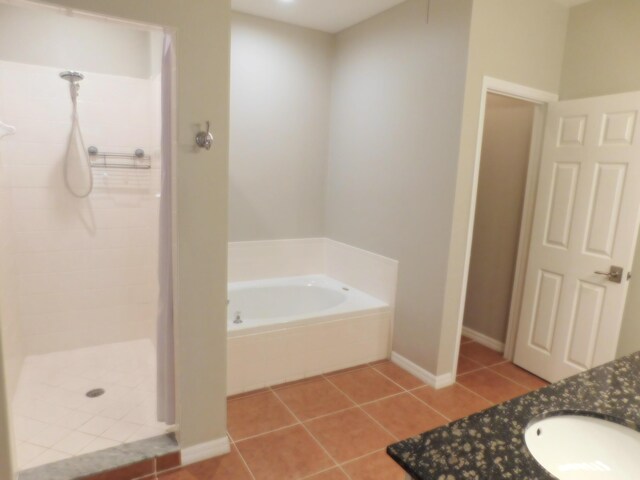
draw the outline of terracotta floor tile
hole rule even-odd
[[[361,407],[386,429],[393,434],[399,439],[405,439],[436,428],[449,423],[447,419],[442,416],[408,393],[377,401]]]
[[[153,458],[149,460],[145,460],[137,463],[92,475],[83,478],[86,480],[118,480],[140,478],[154,473],[154,463]]]
[[[382,450],[373,454],[343,465],[343,467],[352,480],[404,480],[406,475],[403,469]]]
[[[251,396],[254,396],[258,394],[264,393],[269,391],[269,389],[267,388],[264,388],[260,389],[247,392],[240,393],[228,396],[226,400],[234,400]]]
[[[469,343],[473,341],[473,340],[463,335],[461,337],[461,344]]]
[[[181,451],[171,453],[157,457],[156,458],[156,471],[161,472],[171,469],[175,468],[181,465]]]
[[[491,367],[491,369],[502,375],[507,377],[515,382],[532,390],[536,390],[549,385],[549,383],[538,377],[517,366],[512,363],[507,363]]]
[[[322,375],[317,375],[319,376],[316,376],[288,382],[274,386],[270,387],[274,390],[277,390],[307,383],[315,381],[319,379],[324,378]]]
[[[331,372],[324,375],[326,377],[330,377],[357,370],[367,368],[369,367],[369,364],[363,364],[343,369]]]
[[[235,442],[246,438],[264,433],[296,423],[296,420],[272,391],[267,392],[253,396],[230,400],[228,402],[228,431]]]
[[[412,391],[413,394],[453,421],[465,417],[483,410],[492,406],[491,403],[458,384],[455,384],[449,387],[437,390],[429,386]]]
[[[350,480],[338,467],[333,469],[308,478],[308,480]]]
[[[487,368],[482,365],[462,355],[459,356],[457,375],[459,375],[471,372],[483,368]]]
[[[305,424],[314,436],[331,455],[340,463],[348,461],[374,451],[382,449],[394,442],[394,438],[386,432],[362,411],[358,408],[355,408],[310,421]]]
[[[320,378],[314,381],[300,384],[277,390],[277,394],[281,399],[294,413],[300,420],[304,421],[341,410],[354,406],[354,403],[332,384],[324,378]]]
[[[390,362],[391,361],[387,358],[379,360],[378,360],[371,362],[367,365],[372,366],[373,366],[384,363]]]
[[[503,358],[502,354],[475,342],[472,342],[461,345],[460,352],[463,356],[468,358],[485,366],[490,366],[507,361]]]
[[[257,480],[281,480],[302,478],[330,468],[334,463],[326,454],[318,444],[301,425],[288,428],[243,441],[236,444],[239,451]]]
[[[366,367],[368,368],[355,370],[330,377],[330,381],[358,404],[372,401],[401,392],[401,388],[370,367]]]
[[[405,370],[391,362],[385,362],[374,365],[373,368],[402,387],[409,390],[415,388],[417,388],[424,385],[424,382],[409,373]]]
[[[191,465],[179,469],[168,473],[158,475],[158,480],[249,480],[253,480],[241,459],[236,449],[234,447],[232,452],[227,455]]]
[[[528,393],[527,389],[513,382],[489,369],[485,369],[463,375],[458,377],[458,383],[460,383],[474,392],[494,403],[501,403],[521,395]]]

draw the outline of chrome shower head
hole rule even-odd
[[[65,80],[69,81],[71,83],[76,83],[84,79],[84,75],[82,73],[75,71],[65,71],[60,73],[60,77]]]

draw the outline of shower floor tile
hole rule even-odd
[[[127,342],[27,357],[24,363],[13,405],[13,421],[17,447],[18,468],[22,470],[135,441],[160,435],[172,430],[170,426],[156,421],[156,366],[155,349],[150,339]],[[92,389],[104,389],[106,393],[91,399],[85,395]]]

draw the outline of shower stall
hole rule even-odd
[[[0,29],[10,29],[15,37],[11,45],[0,46],[0,284],[0,317],[17,468],[25,470],[169,432],[173,426],[157,419],[157,326],[159,307],[159,216],[162,199],[162,83],[163,31],[91,18],[60,15],[57,11],[0,3]],[[172,417],[161,411],[163,421]]]

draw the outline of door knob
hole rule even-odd
[[[622,283],[624,268],[616,266],[612,266],[609,272],[604,272],[596,271],[595,273],[599,275],[606,276],[609,281],[620,284]]]

